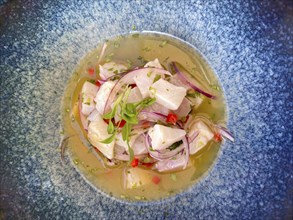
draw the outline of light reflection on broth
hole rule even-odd
[[[166,173],[161,173],[150,170],[149,172],[159,176],[161,180],[159,184],[151,184],[131,189],[125,189],[123,177],[127,163],[121,164],[113,168],[107,167],[103,167],[97,155],[102,159],[103,155],[94,151],[87,140],[86,133],[83,129],[80,122],[77,103],[78,99],[78,95],[84,82],[89,79],[94,78],[87,73],[89,67],[98,69],[97,64],[102,45],[100,45],[85,57],[75,71],[67,86],[65,93],[62,107],[62,111],[64,130],[64,137],[71,136],[68,140],[67,144],[71,159],[79,171],[83,175],[95,186],[99,189],[117,198],[131,200],[154,200],[164,198],[175,194],[191,186],[202,177],[206,173],[213,163],[219,150],[220,144],[212,140],[201,150],[190,157],[191,164],[184,170]],[[212,122],[225,124],[226,120],[226,108],[224,98],[215,75],[208,65],[196,51],[180,41],[169,36],[165,35],[150,33],[140,33],[121,36],[107,41],[108,46],[105,53],[102,63],[111,61],[124,62],[132,67],[143,66],[145,61],[150,61],[157,58],[166,69],[171,61],[175,61],[181,64],[190,73],[195,75],[197,79],[205,83],[206,87],[210,87],[217,96],[217,99],[211,101],[206,97],[202,104],[192,112],[193,114],[202,115],[209,118]]]

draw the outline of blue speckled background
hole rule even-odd
[[[292,97],[293,55],[292,36],[293,6],[292,1],[235,1],[231,0],[215,1],[150,1],[39,1],[30,0],[26,1],[5,1],[0,4],[0,57],[1,91],[0,182],[0,219],[179,219],[292,219],[293,173],[292,119],[293,115]],[[65,85],[80,59],[102,40],[111,36],[131,31],[132,24],[139,30],[149,30],[165,32],[183,39],[196,46],[206,57],[218,75],[226,92],[229,109],[229,127],[236,136],[236,144],[227,143],[222,147],[218,160],[210,173],[189,191],[170,200],[155,204],[137,205],[125,204],[101,195],[84,180],[70,164],[61,166],[58,146],[59,142],[60,104]]]

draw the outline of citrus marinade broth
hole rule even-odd
[[[194,184],[211,166],[217,155],[220,144],[212,140],[201,150],[195,154],[190,156],[190,161],[192,165],[183,170],[167,173],[161,173],[150,170],[154,175],[158,176],[162,179],[159,184],[151,184],[137,188],[129,189],[124,189],[123,173],[128,163],[124,163],[114,168],[104,168],[92,151],[94,151],[86,140],[86,133],[83,129],[79,119],[77,103],[79,94],[81,90],[83,83],[93,77],[88,74],[88,67],[94,67],[98,70],[97,60],[98,60],[102,45],[101,45],[85,58],[75,72],[67,86],[62,109],[64,126],[64,137],[71,136],[68,140],[68,148],[73,162],[90,183],[105,192],[118,198],[134,200],[151,200],[163,198],[179,192]],[[214,93],[217,97],[216,101],[205,98],[202,104],[192,112],[193,114],[205,116],[215,122],[225,122],[225,102],[217,79],[211,70],[198,54],[178,42],[174,42],[168,37],[149,34],[133,34],[128,36],[120,37],[107,41],[108,46],[101,64],[112,61],[123,61],[127,63],[130,68],[144,65],[146,61],[154,60],[156,57],[164,67],[168,66],[170,61],[175,61],[181,64],[189,73],[194,75],[207,84],[204,73],[211,83],[209,86],[213,88]]]

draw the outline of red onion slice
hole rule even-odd
[[[197,130],[195,133],[194,131],[192,135],[187,137],[188,142],[190,143],[194,141],[195,139],[199,134],[199,133]]]
[[[148,77],[147,74],[151,71],[155,72],[156,74],[163,75],[172,75],[167,71],[162,69],[154,68],[140,68],[131,71],[122,76],[116,83],[112,89],[108,97],[104,110],[104,114],[111,110],[111,104],[112,104],[117,94],[123,85],[128,84],[133,84],[135,83],[134,80],[135,77]]]
[[[146,139],[145,141],[146,147],[151,157],[153,157],[155,159],[160,161],[169,159],[173,157],[179,153],[183,151],[184,147],[184,145],[180,145],[180,146],[173,150],[167,150],[169,149],[158,151],[154,151],[150,150],[151,143],[151,139],[149,135],[147,133],[145,137]]]
[[[228,130],[228,129],[219,125],[215,125],[215,126],[218,130],[219,133],[225,138],[231,141],[232,142],[236,141],[235,140],[233,136]]]
[[[178,75],[180,79],[182,82],[183,83],[189,86],[195,90],[196,91],[207,97],[212,99],[216,99],[216,96],[215,96],[204,91],[197,86],[193,84],[189,81],[188,80],[185,76],[178,68],[175,63],[176,62],[172,62],[171,64]]]

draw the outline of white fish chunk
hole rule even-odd
[[[95,108],[94,98],[97,93],[99,89],[99,87],[87,81],[83,84],[83,86],[81,92],[80,99],[81,97],[81,110],[82,114],[86,116],[90,114]]]
[[[100,77],[104,80],[113,75],[118,74],[127,70],[127,67],[125,65],[113,62],[108,62],[103,65],[99,65]]]
[[[186,134],[185,130],[181,129],[173,128],[157,124],[155,126],[149,129],[148,133],[151,139],[151,145],[154,150],[161,150],[165,149],[174,143],[180,141]]]
[[[158,80],[158,81],[153,84],[152,85],[149,90],[150,90],[150,93],[151,97],[155,97],[156,98],[156,102],[160,104],[169,109],[174,110],[178,109],[184,98],[186,94],[186,89],[183,87],[179,87],[172,84],[165,80],[161,79]]]
[[[102,116],[97,116],[95,119],[95,121],[90,122],[88,129],[88,136],[90,143],[94,146],[104,155],[109,159],[112,159],[114,156],[114,149],[115,141],[110,142],[112,143],[106,144],[101,143],[101,141],[111,136],[108,134],[107,129],[107,123],[105,123],[101,117]]]
[[[194,141],[190,143],[190,154],[194,154],[203,148],[209,141],[213,139],[214,135],[214,134],[211,130],[205,123],[201,121],[198,121],[190,125],[189,137],[190,136],[192,136],[193,132],[199,132],[198,136],[194,139]]]
[[[151,173],[149,171],[142,169],[135,167],[137,168],[130,168],[126,170],[125,171],[125,187],[128,189],[132,189],[147,185],[151,183],[152,177]]]
[[[100,115],[101,113],[101,116],[104,112],[104,109],[109,95],[111,91],[115,84],[115,81],[108,81],[104,83],[103,83],[100,88],[96,95],[94,100],[96,103],[96,108]]]

